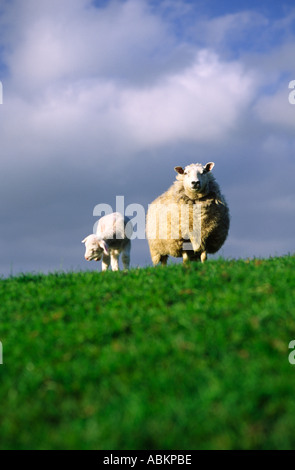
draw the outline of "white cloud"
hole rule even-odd
[[[28,0],[26,11],[18,0],[13,5],[20,31],[16,37],[21,40],[11,39],[8,60],[11,76],[11,85],[3,120],[1,140],[11,149],[9,161],[19,158],[19,144],[30,151],[21,153],[27,161],[60,158],[59,148],[64,148],[64,159],[73,159],[78,149],[87,152],[88,158],[102,159],[109,155],[126,155],[152,147],[180,141],[205,142],[215,138],[224,139],[234,128],[236,122],[255,94],[255,75],[240,63],[223,60],[211,51],[198,49],[180,42],[171,33],[166,23],[149,9],[147,2],[135,0],[120,3],[111,1],[105,8],[95,8],[90,1],[82,0],[46,3],[42,6],[35,0]],[[18,142],[14,141],[12,135],[18,126]]]
[[[137,0],[129,0],[125,2],[109,2],[105,7],[95,8],[90,0],[75,0],[73,4],[67,0],[63,2],[55,1],[42,3],[42,9],[36,0],[27,0],[30,15],[21,8],[15,11],[19,32],[11,40],[11,45],[7,60],[15,85],[27,91],[39,92],[38,87],[43,89],[54,81],[63,80],[69,81],[101,77],[115,78],[120,80],[143,81],[156,77],[167,69],[177,67],[188,59],[191,51],[179,48],[164,22],[150,11],[145,1]],[[15,6],[24,4],[17,0]]]
[[[252,98],[255,87],[255,81],[253,76],[245,71],[238,63],[224,63],[214,54],[204,50],[198,53],[194,62],[180,73],[168,77],[156,86],[145,89],[127,91],[123,92],[123,109],[124,119],[132,133],[134,139],[151,146],[180,140],[201,141],[208,141],[213,138],[223,139],[229,130],[233,129],[237,119]]]
[[[267,18],[255,11],[242,11],[235,13],[231,13],[211,18],[203,18],[198,22],[195,34],[200,40],[203,35],[207,43],[216,48],[232,46],[233,48],[233,38],[235,42],[237,42],[243,39],[249,34],[249,30],[258,32],[256,31],[263,30],[268,24]]]
[[[225,139],[228,133],[232,132],[239,117],[252,98],[255,90],[255,79],[237,63],[224,63],[215,55],[206,51],[200,51],[190,66],[175,74],[171,74],[149,86],[123,86],[120,82],[102,79],[61,82],[47,87],[47,91],[37,98],[28,101],[17,97],[11,98],[2,128],[2,137],[4,141],[13,134],[17,122],[24,124],[19,126],[19,137],[20,141],[26,137],[34,142],[36,151],[32,150],[27,157],[31,159],[43,157],[40,149],[44,146],[44,158],[51,151],[51,158],[59,154],[56,150],[62,140],[65,150],[65,157],[70,156],[72,148],[108,148],[109,152],[121,155],[184,140],[195,142],[209,141],[213,139]],[[101,158],[106,157],[103,151]],[[14,148],[16,143],[12,141]]]
[[[293,133],[295,128],[295,105],[290,104],[289,97],[290,89],[288,89],[288,83],[287,80],[283,89],[281,88],[273,94],[263,96],[257,103],[255,107],[255,111],[260,119],[262,121],[276,126],[277,129],[284,129]]]

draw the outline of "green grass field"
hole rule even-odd
[[[26,275],[0,280],[0,337],[3,347],[3,363],[0,367],[1,380],[0,395],[0,449],[137,449],[157,450],[230,449],[295,449],[295,366],[289,363],[289,342],[295,338],[295,256],[278,258],[234,261],[210,260],[202,265],[193,263],[186,267],[179,264],[165,267],[133,269],[128,272],[97,273],[93,272],[43,275]]]

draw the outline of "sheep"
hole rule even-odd
[[[214,162],[209,162],[204,166],[198,163],[189,165],[184,168],[178,166],[173,169],[178,173],[176,180],[168,190],[153,201],[149,206],[146,221],[146,232],[153,264],[157,265],[160,261],[163,266],[167,264],[168,256],[183,257],[183,263],[190,261],[199,261],[204,262],[207,258],[207,253],[214,253],[218,251],[226,240],[228,234],[230,221],[229,210],[226,202],[214,177],[211,172],[214,166]]]
[[[122,252],[122,260],[124,269],[128,269],[130,262],[131,236],[133,231],[132,224],[129,218],[123,216],[120,212],[115,212],[102,217],[99,221],[97,227],[96,234],[92,234],[83,239],[81,243],[85,243],[85,258],[88,262],[92,260],[99,261],[102,257],[102,271],[106,271],[110,264],[113,271],[119,270],[119,257]]]

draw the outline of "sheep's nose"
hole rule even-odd
[[[200,182],[198,181],[192,181],[191,184],[194,188],[199,189],[200,186]]]
[[[85,260],[88,261],[88,257],[86,256],[85,255]]]

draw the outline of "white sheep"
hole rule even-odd
[[[174,168],[178,174],[175,182],[169,189],[149,205],[147,216],[146,231],[152,260],[154,265],[160,262],[165,265],[169,256],[182,257],[184,262],[190,260],[205,261],[208,253],[215,253],[220,249],[227,237],[229,228],[229,211],[225,200],[211,172],[214,166],[214,162],[209,162],[204,166],[200,163],[187,165],[184,169],[179,166]]]
[[[122,252],[122,260],[124,269],[128,269],[130,262],[131,236],[133,231],[132,224],[129,218],[123,216],[120,212],[115,212],[102,217],[99,221],[97,227],[96,234],[92,234],[83,239],[81,243],[85,243],[85,258],[88,262],[92,260],[99,261],[102,257],[102,271],[106,271],[110,264],[113,271],[119,270],[119,257]]]

